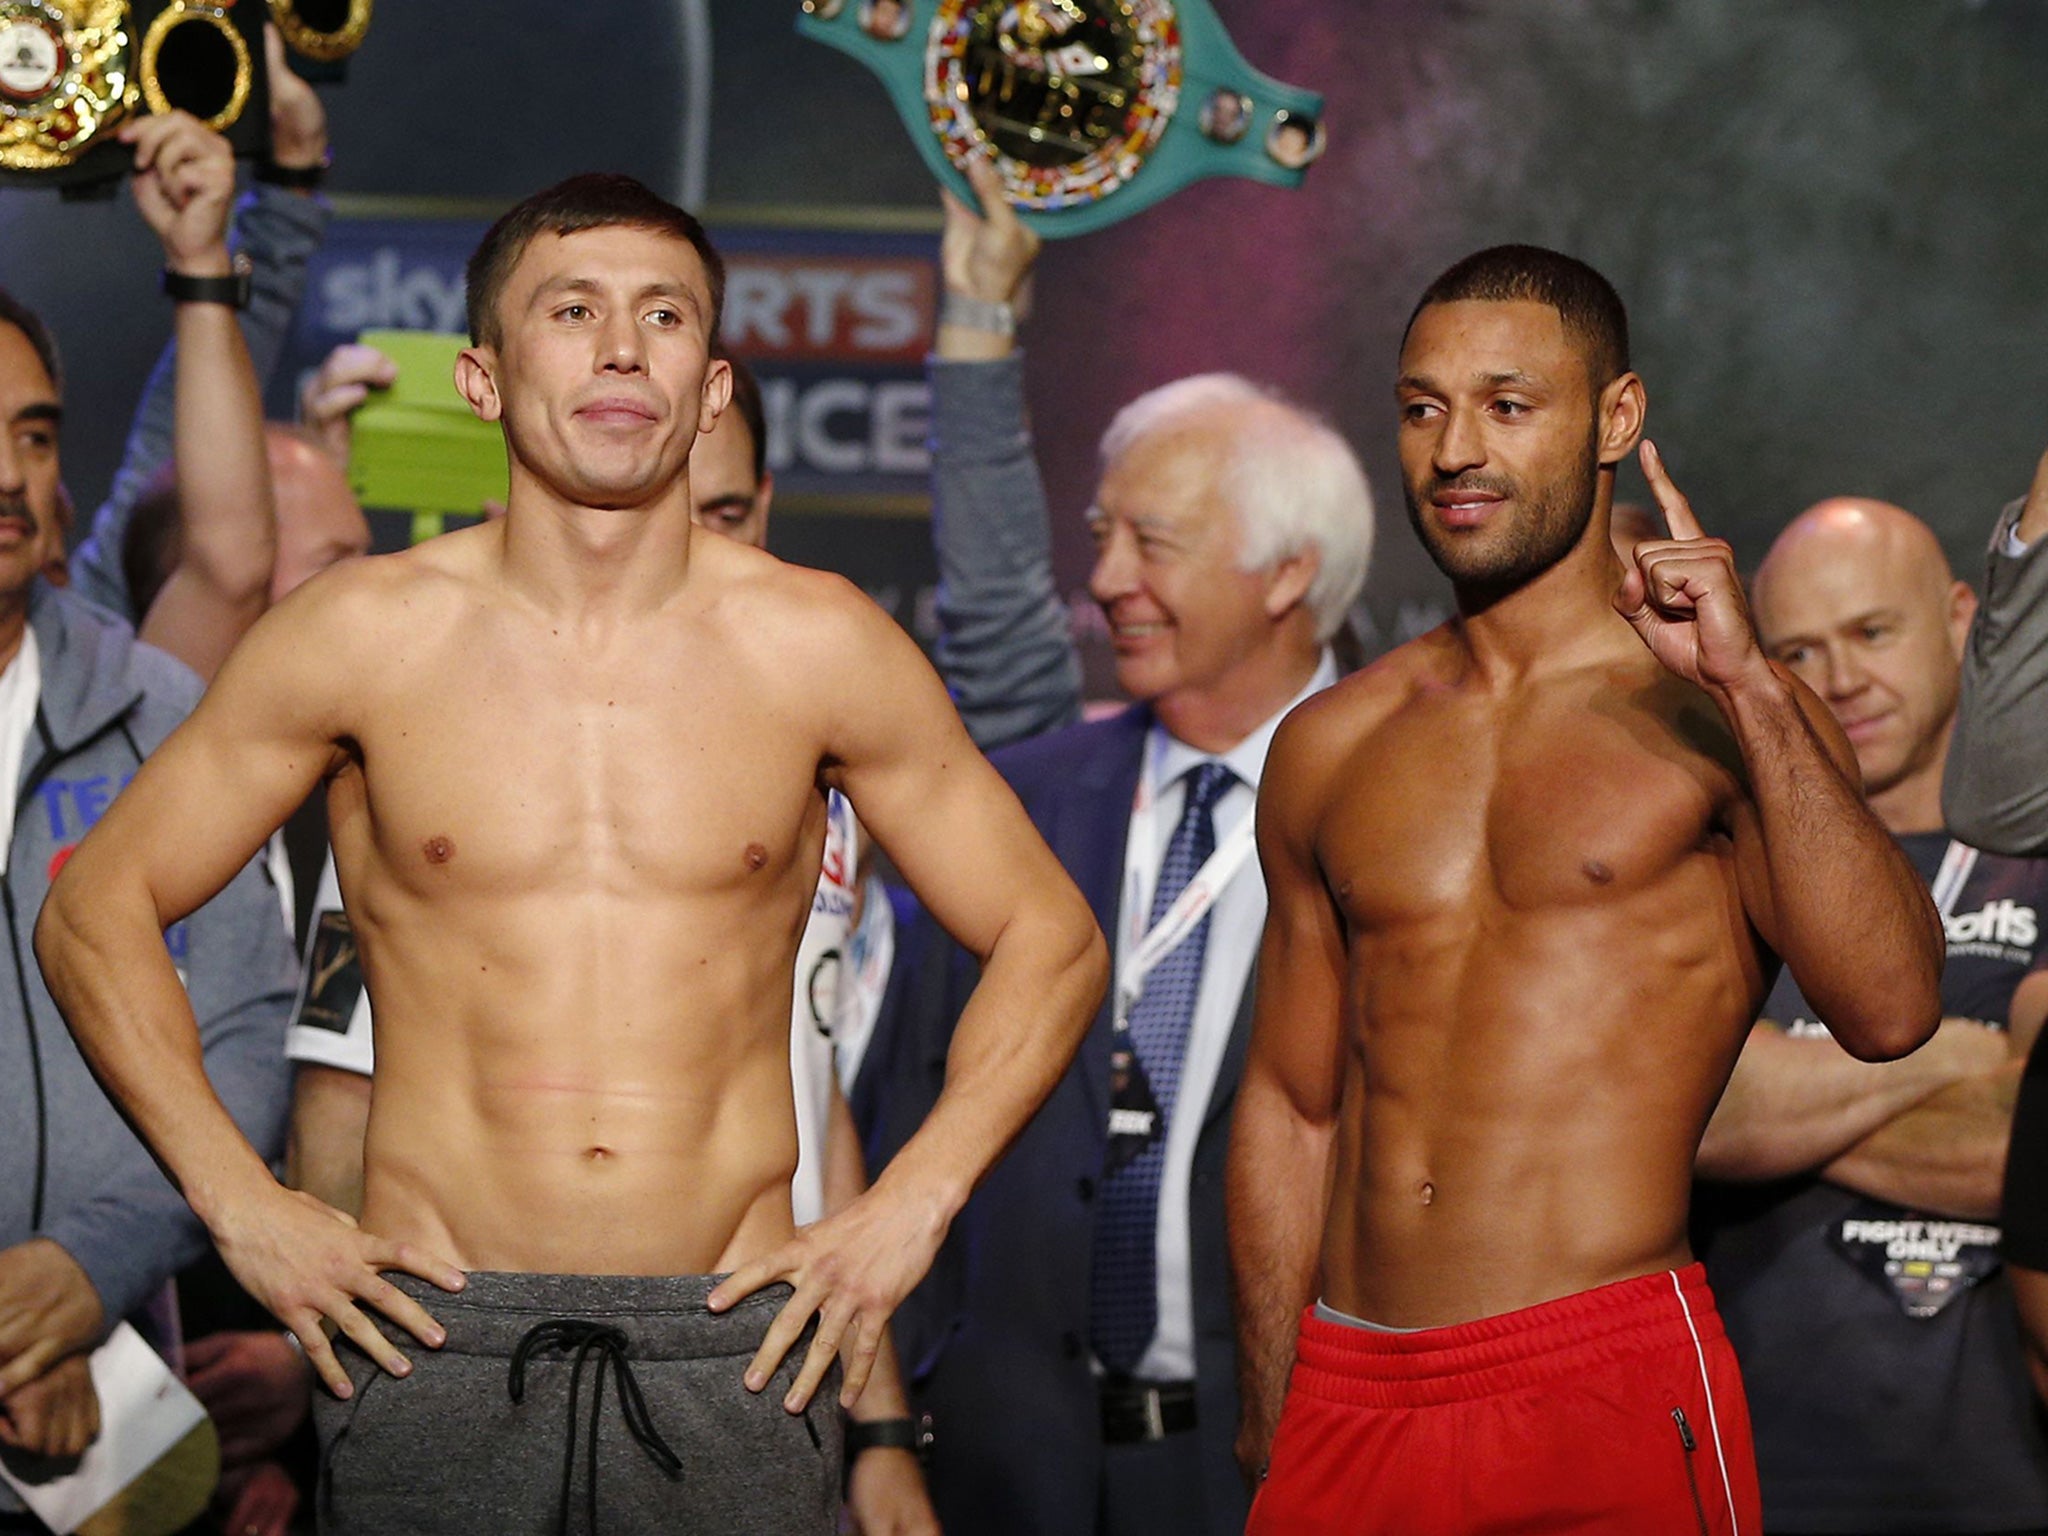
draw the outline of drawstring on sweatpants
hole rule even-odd
[[[607,1364],[616,1367],[616,1390],[622,1418],[646,1455],[672,1479],[681,1475],[681,1460],[655,1429],[628,1358],[629,1337],[618,1328],[578,1319],[549,1319],[533,1326],[519,1341],[511,1356],[508,1387],[514,1405],[523,1402],[526,1364],[533,1354],[546,1350],[575,1354],[568,1388],[567,1433],[559,1519],[560,1536],[568,1536],[578,1424],[577,1408],[581,1377],[586,1360],[595,1355],[597,1360],[587,1446],[587,1509],[592,1536],[597,1532],[598,1437]]]

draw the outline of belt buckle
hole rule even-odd
[[[1145,1441],[1156,1442],[1164,1439],[1166,1434],[1163,1418],[1163,1411],[1160,1390],[1155,1386],[1148,1385],[1142,1388],[1143,1413],[1145,1424]]]

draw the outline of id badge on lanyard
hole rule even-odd
[[[1164,1117],[1132,1041],[1130,1018],[1148,975],[1193,932],[1255,850],[1255,820],[1248,814],[1227,835],[1156,924],[1140,935],[1134,927],[1115,983],[1111,1061],[1111,1103],[1106,1172],[1113,1173],[1128,1164],[1165,1133]],[[1150,858],[1158,845],[1156,833],[1157,797],[1154,760],[1150,750],[1133,805],[1130,843]],[[1134,926],[1148,905],[1134,876],[1125,902]]]

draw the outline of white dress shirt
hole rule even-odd
[[[1159,1197],[1156,1254],[1158,1329],[1134,1375],[1159,1382],[1191,1379],[1196,1374],[1189,1204],[1192,1165],[1201,1127],[1260,942],[1266,911],[1266,894],[1256,859],[1251,859],[1229,881],[1211,909],[1202,977],[1186,1044],[1174,1113],[1168,1126]],[[1150,917],[1154,885],[1184,805],[1187,771],[1213,758],[1229,767],[1238,779],[1220,798],[1212,814],[1219,847],[1239,822],[1251,816],[1267,753],[1281,719],[1305,698],[1337,681],[1334,657],[1326,650],[1307,686],[1235,747],[1222,755],[1203,752],[1175,739],[1156,723],[1147,736],[1143,774],[1157,795],[1150,847],[1140,847],[1146,827],[1135,817],[1126,851],[1124,889],[1117,926],[1118,965],[1143,937]]]
[[[17,654],[0,674],[0,868],[4,868],[15,825],[18,794],[27,741],[32,731],[40,696],[40,670],[39,651],[34,629],[25,625]]]

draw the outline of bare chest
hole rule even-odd
[[[458,649],[432,670],[403,668],[358,731],[355,768],[335,788],[339,822],[353,812],[378,864],[419,895],[459,888],[499,894],[545,889],[693,895],[768,883],[806,857],[814,866],[822,819],[817,721],[805,718],[799,697],[735,667],[657,651],[636,659],[580,664],[543,655],[461,654]]]
[[[1719,860],[1726,850],[1721,816],[1737,781],[1713,750],[1712,722],[1677,719],[1624,702],[1545,698],[1511,709],[1424,696],[1399,711],[1360,749],[1318,841],[1335,896],[1355,932],[1397,928],[1437,917],[1524,914],[1622,902],[1653,892],[1705,859]]]

